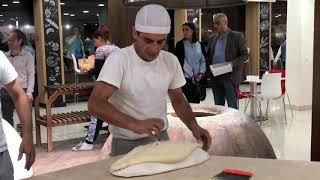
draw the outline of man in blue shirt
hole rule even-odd
[[[228,106],[234,108],[238,109],[237,91],[236,89],[239,84],[244,81],[246,77],[245,72],[245,66],[244,62],[248,59],[248,53],[243,34],[239,32],[233,31],[228,28],[228,22],[227,17],[224,13],[220,13],[213,16],[213,21],[214,29],[216,33],[209,41],[208,46],[208,65],[223,63],[227,62],[232,64],[232,72],[217,76],[212,78],[212,88],[214,96],[215,104],[225,106],[225,100],[227,100]]]

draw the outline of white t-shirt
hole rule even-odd
[[[18,75],[14,68],[8,60],[4,53],[1,50],[0,52],[0,89],[5,85],[6,85],[18,78]],[[0,118],[0,152],[7,150],[6,142],[5,141],[5,137],[2,126],[2,122]]]
[[[154,60],[150,62],[146,62],[139,57],[136,52],[133,45],[132,45],[111,54],[107,59],[101,71],[97,81],[102,81],[110,84],[118,88],[110,98],[109,102],[121,112],[126,114],[138,120],[143,120],[151,118],[160,118],[164,120],[165,125],[164,130],[168,129],[167,110],[167,102],[166,100],[169,89],[176,89],[182,87],[185,83],[185,79],[181,67],[177,58],[169,52],[161,51],[158,57]],[[115,138],[136,139],[146,137],[146,135],[137,134],[129,130],[110,125],[109,129]]]
[[[4,53],[1,50],[0,52],[0,87],[4,87],[3,86],[8,84],[14,80],[17,79],[18,75],[14,68],[8,60]]]

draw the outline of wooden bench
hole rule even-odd
[[[51,152],[53,148],[52,139],[52,128],[58,126],[73,124],[84,123],[90,121],[90,115],[87,110],[78,111],[74,111],[63,113],[52,114],[51,109],[53,103],[59,96],[80,93],[78,94],[86,93],[90,93],[95,85],[92,81],[88,83],[68,84],[63,85],[59,85],[45,86],[38,96],[36,97],[35,102],[35,113],[36,135],[36,142],[37,146],[41,146],[41,134],[40,125],[47,127],[47,148],[48,152]],[[45,106],[46,111],[44,116],[40,114],[40,100],[44,97],[47,92],[48,96],[48,100]]]

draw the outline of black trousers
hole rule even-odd
[[[225,105],[225,101],[227,100],[228,106],[232,108],[238,109],[238,102],[236,88],[231,80],[232,79],[216,77],[218,78],[214,78],[212,82],[212,89],[214,97],[215,104],[218,105],[224,106]]]

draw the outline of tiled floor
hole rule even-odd
[[[286,126],[284,119],[282,105],[280,100],[271,103],[270,114],[269,120],[262,123],[262,128],[269,139],[277,155],[278,159],[299,160],[310,160],[311,134],[311,111],[294,111],[294,118],[291,117],[290,110],[287,110],[288,118],[288,123]],[[37,156],[36,161],[33,167],[35,175],[53,171],[78,165],[99,160],[100,150],[105,140],[105,136],[100,134],[95,150],[87,152],[72,152],[71,148],[74,144],[78,143],[81,137],[85,137],[87,131],[83,126],[86,124],[80,124],[76,125],[72,125],[53,128],[54,151],[50,153],[47,153],[44,147],[40,148],[37,148]],[[79,103],[75,103],[67,104],[67,107],[59,108],[54,108],[53,112],[65,112],[74,109],[86,109],[86,102],[81,102]],[[210,105],[214,104],[212,91],[207,89],[207,99],[201,103]],[[45,128],[42,127],[42,142],[46,142],[46,133]],[[244,100],[240,100],[240,111],[244,110]],[[246,86],[242,86],[241,89],[246,89]],[[265,104],[263,104],[263,108],[265,108]],[[251,111],[249,108],[247,112]]]

